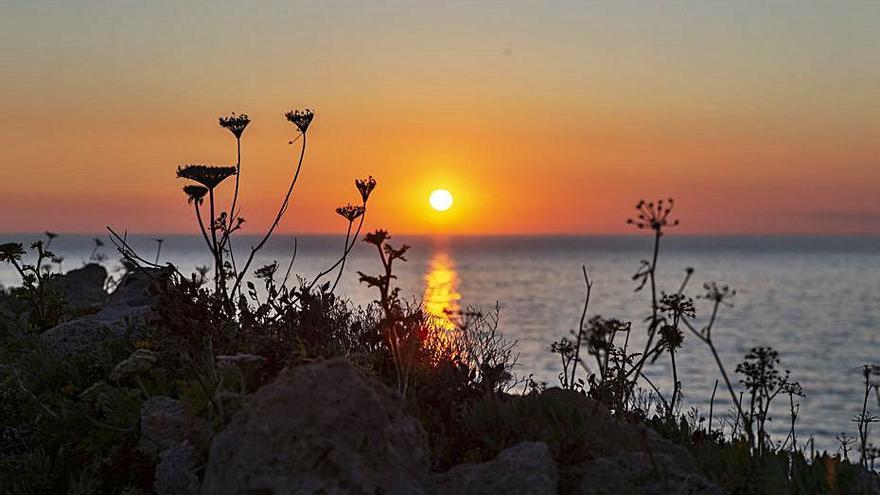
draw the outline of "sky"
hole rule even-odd
[[[0,120],[0,232],[101,232],[107,225],[139,233],[198,232],[175,173],[178,164],[234,164],[236,143],[230,133],[217,125],[217,117],[231,112],[246,113],[254,120],[244,133],[240,202],[247,233],[264,231],[277,209],[294,166],[293,127],[281,114],[296,107],[315,109],[303,172],[280,232],[343,233],[346,223],[333,208],[358,199],[353,179],[372,174],[378,181],[365,224],[398,233],[551,234],[626,233],[637,200],[674,196],[681,233],[880,233],[880,1],[674,2],[239,2],[22,2],[6,0],[0,20]],[[456,202],[446,213],[432,212],[426,199],[435,187],[451,190]],[[227,184],[217,192],[229,196]]]

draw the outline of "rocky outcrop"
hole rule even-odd
[[[108,274],[106,269],[101,264],[90,263],[61,275],[56,275],[46,280],[45,285],[47,289],[56,291],[62,296],[69,307],[76,310],[99,308],[106,302],[108,295],[105,289],[105,284]]]
[[[546,390],[542,395],[541,400],[549,401],[562,410],[573,408],[577,410],[580,416],[580,423],[584,431],[583,437],[587,440],[582,448],[589,460],[598,458],[619,456],[639,452],[653,452],[665,455],[684,469],[690,471],[696,470],[696,462],[686,448],[662,437],[654,430],[641,423],[623,422],[612,416],[606,407],[583,394],[573,391],[553,388]]]
[[[666,454],[646,452],[636,452],[617,456],[598,459],[583,466],[582,480],[576,492],[579,495],[663,495],[672,493],[686,495],[723,495],[724,490],[709,481],[696,471],[683,468],[678,461]]]
[[[315,493],[338,494],[422,494],[429,469],[429,452],[425,433],[418,421],[403,412],[403,402],[397,394],[383,385],[361,375],[348,360],[334,359],[284,369],[274,382],[255,392],[225,430],[213,439],[201,493],[208,494],[270,493],[277,495]]]
[[[548,495],[557,493],[558,478],[557,467],[550,450],[544,442],[524,442],[501,452],[494,460],[478,464],[465,464],[454,467],[446,473],[434,476],[429,483],[429,493],[439,495],[447,494],[478,495],[504,494],[511,495]]]
[[[125,336],[136,338],[143,334],[143,325],[155,316],[153,306],[156,301],[157,285],[166,279],[166,271],[159,269],[144,269],[128,273],[122,280],[114,292],[108,296],[106,305],[98,312],[87,316],[68,321],[48,330],[41,335],[42,340],[51,351],[61,355],[72,355],[85,350],[109,338],[119,338]]]
[[[194,449],[186,440],[185,441],[179,445],[167,449],[160,454],[160,461],[156,467],[155,474],[154,488],[156,495],[196,495],[199,491],[200,483],[196,471],[197,466]]]
[[[184,441],[196,445],[208,442],[211,434],[210,426],[205,419],[189,414],[182,402],[178,400],[162,396],[155,396],[144,402],[141,409],[139,449],[148,454],[155,455],[165,450],[178,446]]]

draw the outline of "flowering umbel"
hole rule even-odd
[[[177,177],[188,179],[201,184],[209,189],[214,188],[227,178],[236,174],[236,167],[193,165],[187,165],[183,167],[178,167],[177,173]]]
[[[365,204],[376,185],[376,180],[370,175],[367,179],[356,179],[355,181],[356,187],[360,193],[363,201]]]
[[[695,307],[692,298],[679,293],[671,294],[663,293],[659,302],[658,309],[666,314],[675,321],[682,317],[695,318]]]
[[[303,110],[295,110],[289,111],[284,114],[285,118],[292,123],[304,134],[305,134],[313,119],[314,115],[313,111],[309,109]]]
[[[237,115],[233,112],[230,116],[219,117],[219,125],[227,129],[239,140],[245,129],[251,121],[247,114],[243,114]]]
[[[197,206],[202,203],[204,196],[209,192],[208,188],[203,186],[197,185],[188,185],[183,188],[183,192],[187,195],[187,199],[189,204],[193,204],[195,202]]]
[[[647,202],[643,200],[636,205],[636,208],[639,213],[636,219],[628,219],[626,223],[635,225],[638,229],[644,229],[648,228],[662,235],[663,228],[669,226],[678,226],[679,220],[670,220],[669,216],[674,206],[674,202],[672,198],[665,200],[661,199],[656,202]]]
[[[660,328],[659,332],[661,336],[661,340],[660,344],[667,350],[674,353],[676,350],[680,349],[683,343],[684,336],[682,331],[673,325],[665,325]]]
[[[336,208],[336,213],[345,218],[350,222],[352,222],[364,214],[365,210],[364,207],[349,204],[344,206]]]
[[[25,252],[21,243],[6,243],[1,245],[0,246],[0,261],[12,263],[18,261]]]
[[[387,230],[378,229],[373,232],[366,233],[363,239],[364,242],[380,247],[386,241],[391,238]]]
[[[732,304],[727,301],[736,295],[736,290],[732,289],[727,285],[720,285],[715,282],[708,282],[703,285],[703,287],[706,291],[704,295],[698,296],[698,298],[704,298],[713,301],[718,304],[723,304],[727,306],[732,306]]]

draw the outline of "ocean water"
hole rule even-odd
[[[730,375],[745,353],[754,346],[771,346],[779,351],[782,364],[802,386],[807,396],[799,400],[798,439],[814,438],[816,448],[837,451],[836,433],[857,433],[852,418],[860,412],[862,389],[860,365],[880,362],[880,236],[673,236],[664,237],[658,268],[659,290],[677,291],[687,266],[696,269],[687,294],[701,294],[703,282],[718,281],[738,290],[731,308],[723,308],[712,334]],[[423,302],[432,312],[473,306],[491,309],[498,303],[501,309],[500,331],[518,341],[520,375],[558,385],[558,356],[549,353],[550,343],[577,327],[585,290],[580,265],[586,265],[594,284],[588,313],[633,321],[632,348],[640,350],[644,340],[644,318],[650,314],[650,292],[634,292],[633,272],[651,253],[651,236],[525,236],[521,237],[394,237],[391,243],[412,245],[406,261],[396,271],[402,294]],[[677,360],[686,403],[707,416],[713,385],[720,376],[707,347],[687,334]],[[293,272],[310,279],[340,255],[343,239],[330,236],[299,236]],[[357,282],[357,270],[374,274],[380,266],[373,247],[359,242],[346,267],[338,291],[356,304],[367,304],[376,294]],[[159,261],[173,261],[185,272],[209,263],[200,238],[193,236],[164,236]],[[52,249],[62,256],[65,270],[78,266],[88,259],[94,245],[91,235],[63,235],[53,241]],[[271,241],[253,266],[258,267],[276,258],[284,268],[295,246],[293,236],[279,236]],[[775,439],[782,440],[787,432],[787,399],[780,397],[769,428]],[[672,388],[667,358],[661,358],[645,372],[666,393]],[[152,236],[132,236],[132,244],[145,258],[154,259],[157,245]],[[722,381],[715,398],[715,417],[726,416],[731,406]],[[119,258],[105,238],[106,265],[112,270]],[[697,325],[702,325],[710,306],[697,299]],[[14,272],[0,266],[0,284],[14,284]],[[254,239],[240,236],[235,246],[243,254]],[[35,240],[38,235],[3,235],[2,240]],[[868,403],[876,413],[880,408],[873,396]]]

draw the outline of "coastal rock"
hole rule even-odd
[[[396,393],[379,383],[360,374],[351,363],[343,359],[332,359],[284,369],[275,380],[250,396],[247,405],[238,412],[226,429],[215,437],[211,447],[202,490],[206,494],[271,493],[275,495],[317,493],[335,494],[350,493],[420,494],[429,469],[429,454],[426,435],[418,421],[403,412],[403,401]]]
[[[877,472],[863,468],[857,467],[857,472],[852,482],[852,485],[855,489],[855,493],[868,494],[880,494],[880,477]]]
[[[625,422],[614,418],[605,406],[578,392],[553,388],[546,390],[543,395],[543,400],[566,403],[569,408],[574,407],[583,415],[582,422],[585,432],[584,437],[589,440],[584,447],[589,459],[618,456],[640,452],[651,452],[665,455],[684,470],[693,471],[697,470],[695,461],[687,449],[662,437],[658,433],[642,423]]]
[[[125,336],[136,338],[143,334],[143,325],[155,316],[153,306],[156,301],[157,286],[167,277],[165,270],[159,269],[144,269],[128,273],[122,280],[114,292],[110,294],[103,309],[93,314],[63,323],[44,332],[41,337],[50,350],[61,355],[73,355],[89,348],[109,338],[119,338]]]
[[[576,492],[579,495],[663,495],[673,493],[685,495],[722,495],[724,491],[698,473],[682,468],[676,460],[668,455],[660,453],[635,452],[618,456],[597,459],[583,466],[582,480]]]
[[[154,487],[156,495],[196,495],[199,491],[199,479],[195,473],[196,463],[194,450],[188,442],[185,441],[179,445],[167,449],[160,454],[160,460],[156,467]]]
[[[106,269],[101,265],[94,263],[89,263],[80,268],[74,269],[62,275],[56,275],[46,280],[46,288],[57,291],[71,308],[80,310],[100,307],[106,302],[108,295],[104,287],[108,274]]]
[[[494,460],[478,464],[465,464],[454,467],[446,473],[434,476],[429,483],[429,493],[438,495],[445,494],[478,495],[507,494],[537,495],[557,493],[558,477],[557,466],[547,445],[542,442],[524,442],[501,452]]]
[[[179,445],[185,441],[195,444],[206,442],[210,435],[210,427],[205,419],[190,415],[181,401],[163,396],[155,396],[144,402],[141,409],[140,429],[141,433],[139,444],[140,450],[152,455]]]

